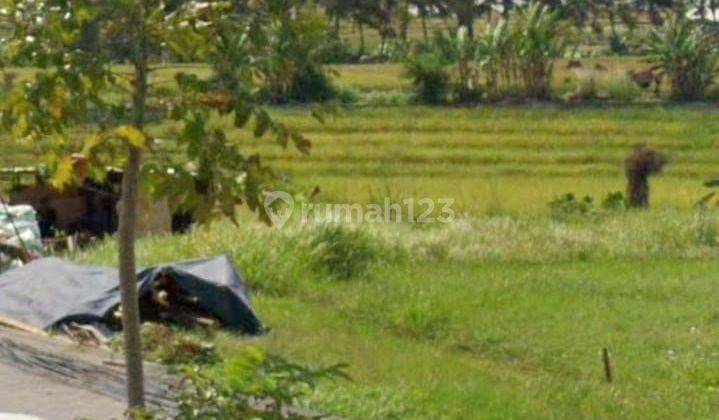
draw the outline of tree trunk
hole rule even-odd
[[[360,20],[358,23],[359,34],[360,38],[360,42],[359,53],[360,57],[365,55],[366,51],[366,46],[364,30],[364,25]]]
[[[340,40],[340,36],[341,24],[340,15],[336,14],[334,18],[334,21],[333,36],[335,40]]]
[[[614,3],[612,0],[609,4],[608,11],[608,18],[609,20],[611,33],[612,37],[616,38],[618,35],[616,25],[616,15],[614,7]]]
[[[474,12],[470,9],[471,5],[465,8],[468,10],[462,10],[457,12],[458,27],[465,27],[467,31],[467,35],[470,40],[474,39]]]
[[[428,33],[427,20],[427,16],[428,12],[425,6],[423,4],[421,7],[420,5],[419,13],[421,18],[421,22],[423,37],[424,42],[427,43],[429,38]]]
[[[406,42],[408,38],[408,33],[410,21],[409,0],[405,0],[404,5],[402,12],[400,35],[401,39]]]
[[[143,368],[138,295],[136,275],[135,246],[135,239],[138,204],[138,189],[141,158],[141,149],[130,147],[127,164],[123,175],[121,203],[118,233],[119,249],[119,266],[121,297],[124,346],[126,366],[128,405],[130,410],[144,407],[144,391]],[[147,90],[147,38],[145,30],[145,5],[143,0],[139,2],[136,26],[135,50],[133,60],[135,75],[133,105],[133,124],[138,130],[142,130],[144,125]]]

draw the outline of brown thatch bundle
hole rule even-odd
[[[648,180],[650,176],[660,173],[667,162],[666,156],[660,152],[652,148],[646,147],[638,147],[625,161],[625,170],[628,183],[627,190],[627,196],[630,207],[648,207],[649,203],[649,185]]]

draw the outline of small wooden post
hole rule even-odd
[[[610,357],[609,353],[607,348],[603,348],[602,351],[603,361],[605,376],[607,382],[610,383],[613,381],[613,375]]]

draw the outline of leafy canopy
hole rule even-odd
[[[265,94],[260,85],[273,52],[261,47],[272,29],[255,16],[245,17],[236,14],[230,2],[186,2],[169,6],[160,0],[143,0],[145,8],[137,8],[137,0],[102,2],[91,0],[1,0],[0,12],[9,32],[0,44],[2,63],[6,69],[12,66],[32,66],[35,77],[9,87],[0,110],[1,127],[16,138],[45,144],[45,159],[59,186],[72,183],[72,161],[67,155],[81,144],[92,165],[92,176],[101,177],[108,166],[124,166],[128,145],[151,153],[141,176],[155,195],[168,197],[174,207],[193,212],[202,221],[217,215],[234,216],[237,205],[244,203],[268,220],[261,202],[264,186],[274,179],[273,172],[262,164],[259,155],[245,155],[228,134],[227,125],[256,137],[272,137],[282,147],[292,144],[304,153],[309,153],[310,143],[306,138],[273,118],[263,106]],[[152,75],[158,66],[149,66],[150,81],[146,89],[138,89],[132,73],[118,61],[118,51],[131,51],[140,47],[149,54],[148,61],[156,64],[167,55],[209,63],[215,71],[213,77],[204,79],[192,74],[178,73],[171,84],[153,81]],[[148,128],[138,128],[131,120],[134,97],[139,94],[146,94]],[[277,6],[277,0],[264,0],[262,11]],[[157,123],[167,119],[173,121],[169,130]]]

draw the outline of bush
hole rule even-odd
[[[362,230],[352,228],[339,224],[324,224],[312,233],[308,246],[314,261],[315,268],[335,279],[342,280],[347,280],[364,276],[372,264],[380,258],[380,250],[372,237]]]
[[[287,100],[303,103],[318,102],[326,102],[338,96],[337,90],[333,85],[327,74],[318,66],[314,65],[307,65],[304,70],[296,74],[293,79],[285,98]]]
[[[441,104],[447,102],[450,91],[450,85],[451,77],[446,59],[442,56],[441,52],[435,51],[423,52],[411,57],[406,63],[406,75],[412,79],[412,83],[415,88],[417,99],[423,103],[434,104]]]
[[[359,61],[359,57],[353,52],[350,44],[339,40],[333,40],[328,43],[327,46],[322,49],[320,55],[320,60],[322,63],[331,64],[350,63]]]
[[[187,365],[208,365],[216,363],[220,360],[215,348],[212,335],[205,331],[189,331],[172,328],[166,325],[151,323],[144,323],[141,328],[142,341],[144,358],[148,360],[174,366]],[[121,334],[110,342],[110,347],[114,350],[120,351],[123,347]]]
[[[182,367],[183,379],[176,418],[183,420],[208,419],[242,419],[246,418],[263,419],[296,418],[319,381],[330,379],[349,379],[345,371],[346,365],[336,365],[319,369],[312,369],[298,365],[278,356],[269,354],[258,348],[249,346],[244,349],[242,353],[227,360],[212,370],[194,366]]]
[[[621,75],[607,81],[606,90],[607,98],[613,100],[624,102],[634,101],[642,95],[642,89],[626,75]]]
[[[549,203],[552,217],[560,220],[564,220],[578,216],[592,216],[597,214],[597,209],[595,204],[593,198],[589,196],[579,199],[572,193],[567,193],[557,197]]]
[[[619,192],[613,192],[608,194],[602,199],[600,208],[597,207],[593,197],[587,196],[580,199],[576,197],[573,193],[568,193],[558,196],[548,204],[553,218],[560,220],[565,220],[577,217],[595,217],[604,214],[604,212],[619,211],[628,209],[629,205],[623,193]]]
[[[575,101],[590,101],[598,99],[600,95],[599,92],[597,80],[593,74],[584,75],[579,78],[577,86],[575,91],[570,98]]]
[[[422,103],[437,104],[448,102],[476,102],[482,98],[482,92],[479,85],[479,74],[475,60],[475,42],[467,37],[465,29],[460,29],[456,35],[446,36],[441,33],[437,33],[431,42],[418,45],[415,49],[414,53],[409,55],[405,65],[407,74],[412,80],[417,94],[416,98]]]
[[[612,33],[609,38],[609,44],[610,52],[615,55],[627,55],[629,52],[628,38],[617,33]]]

